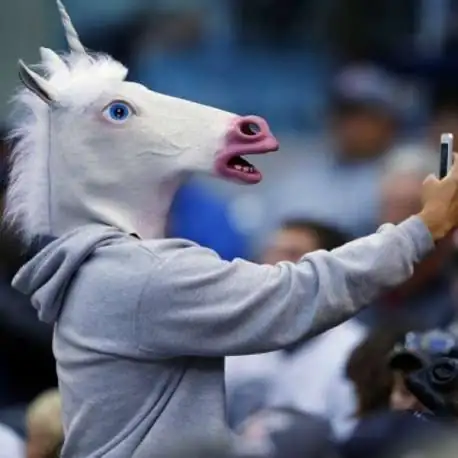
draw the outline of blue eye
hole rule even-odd
[[[112,103],[106,107],[103,113],[106,118],[110,121],[117,123],[122,123],[126,121],[132,115],[133,111],[131,106],[124,102],[118,101]]]

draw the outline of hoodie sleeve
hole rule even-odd
[[[136,333],[140,349],[155,356],[167,357],[180,356],[200,356],[213,357],[266,352],[276,350],[329,329],[350,317],[380,294],[385,288],[392,287],[406,280],[413,272],[414,265],[434,247],[430,233],[418,217],[413,217],[397,226],[385,225],[375,234],[354,241],[331,252],[319,251],[304,256],[298,264],[283,262],[273,266],[255,264],[239,259],[229,262],[223,261],[212,251],[196,246],[179,250],[162,264],[162,270],[151,277],[138,306],[136,320]]]

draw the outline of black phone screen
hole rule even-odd
[[[447,175],[448,171],[448,161],[449,151],[448,144],[446,143],[441,143],[440,152],[440,171],[439,175],[440,179],[444,178]]]

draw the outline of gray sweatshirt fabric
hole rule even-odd
[[[326,330],[351,316],[386,288],[402,282],[412,274],[414,264],[433,248],[431,236],[420,219],[414,217],[398,226],[385,226],[376,234],[350,243],[332,252],[319,251],[306,255],[297,265],[285,261],[275,266],[259,265],[238,259],[232,262],[224,262],[212,251],[180,239],[139,240],[112,228],[101,226],[87,226],[60,238],[47,246],[19,271],[13,282],[14,287],[29,296],[41,320],[55,324],[53,345],[63,403],[63,415],[66,438],[62,458],[166,458],[184,444],[205,440],[230,442],[230,434],[226,424],[224,390],[224,357],[276,350]]]

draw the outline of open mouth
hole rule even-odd
[[[252,180],[257,182],[261,180],[262,176],[258,169],[252,164],[248,161],[242,156],[232,156],[227,163],[228,172],[234,172],[234,177],[238,177],[243,180],[250,181]]]
[[[218,155],[215,166],[217,173],[224,178],[234,180],[246,184],[254,184],[259,183],[262,179],[262,173],[251,163],[243,156],[266,154],[272,152],[277,151],[279,147],[278,141],[274,138],[270,137],[259,143],[251,145],[241,146],[238,151],[227,149],[223,151]]]

